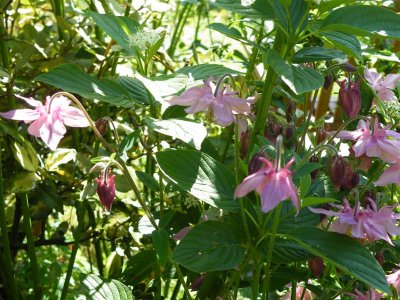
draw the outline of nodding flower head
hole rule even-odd
[[[115,196],[115,185],[114,181],[115,179],[115,175],[111,175],[111,171],[106,171],[106,169],[104,169],[96,180],[97,182],[97,193],[102,204],[107,211],[111,211],[112,206]]]

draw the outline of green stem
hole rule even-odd
[[[302,135],[301,140],[299,144],[301,146],[303,146],[303,144],[305,141],[305,137],[307,133],[309,124],[311,119],[317,98],[319,90],[320,89],[316,90],[315,90],[312,101],[307,118],[305,125],[304,131]],[[306,104],[303,110],[306,110],[307,103]],[[308,98],[307,96],[306,100]],[[305,101],[307,102],[309,101]]]
[[[66,39],[65,38],[63,30],[64,25],[61,24],[61,20],[63,19],[65,14],[64,11],[64,1],[62,0],[54,0],[52,1],[53,5],[54,15],[55,15],[58,29],[59,36],[59,40],[61,41]]]
[[[23,224],[28,246],[28,253],[30,260],[32,271],[34,285],[35,299],[41,299],[42,292],[40,280],[40,275],[36,255],[35,251],[34,240],[32,232],[31,220],[29,210],[29,205],[27,193],[23,193],[21,201],[21,205],[23,216]]]
[[[185,283],[183,274],[182,273],[178,264],[176,263],[174,263],[179,280],[181,283],[184,289],[186,297],[190,300],[192,300],[193,299],[190,294],[190,292],[188,288],[186,283]]]
[[[176,28],[174,32],[171,40],[171,44],[168,50],[167,51],[168,55],[172,57],[174,54],[176,48],[177,42],[179,40],[190,11],[190,9],[192,5],[188,3],[185,3],[183,8],[180,13],[178,19],[179,17],[178,22],[175,28]]]
[[[265,279],[264,279],[262,291],[263,295],[263,299],[266,299],[267,296],[269,291],[270,285],[270,272],[272,260],[272,256],[274,244],[275,244],[276,234],[279,223],[281,212],[282,204],[280,203],[276,209],[275,209],[273,222],[272,226],[271,233],[268,245],[267,259],[267,263],[265,269]]]
[[[8,71],[10,71],[9,48],[8,47],[7,37],[7,33],[5,29],[4,19],[3,15],[0,14],[0,46],[2,62],[3,68]]]
[[[5,263],[7,278],[7,282],[10,289],[11,299],[19,299],[18,288],[15,279],[13,269],[13,262],[10,247],[9,235],[6,220],[6,207],[5,200],[3,192],[3,186],[2,163],[2,156],[1,158],[2,151],[0,146],[0,220],[1,238],[3,249],[4,265]]]

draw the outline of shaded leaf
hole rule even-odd
[[[358,40],[353,36],[345,33],[334,31],[326,31],[328,32],[323,32],[322,31],[321,36],[325,38],[332,44],[337,48],[341,50],[347,54],[353,56],[358,59],[362,61],[361,48],[361,46]]]
[[[176,248],[172,255],[172,259],[187,268],[196,272],[208,272],[233,269],[241,263],[244,257],[245,251],[240,244],[240,237],[235,230],[226,223],[215,221],[206,221],[197,225],[190,230]]]
[[[322,47],[306,47],[296,52],[291,60],[295,63],[300,63],[318,61],[322,61],[331,60],[339,58],[343,58],[345,56],[343,52],[335,50],[336,49],[329,49]]]
[[[206,79],[213,76],[218,77],[227,74],[231,74],[233,75],[241,73],[237,71],[218,64],[202,64],[200,65],[190,66],[184,67],[176,71],[178,73],[187,75],[191,77],[195,80],[199,80]]]
[[[238,202],[234,201],[233,196],[235,185],[235,179],[233,175],[225,166],[208,155],[202,152],[194,150],[169,150],[156,153],[156,158],[160,168],[167,178],[176,184],[181,188],[200,200],[205,202],[212,206],[231,211],[236,211],[239,207]]]

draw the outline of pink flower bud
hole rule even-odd
[[[110,170],[105,177],[105,171],[103,170],[100,175],[99,178],[96,179],[97,183],[97,193],[101,202],[107,211],[110,211],[115,197],[115,185],[114,181],[115,179],[115,175],[111,175],[111,174]]]
[[[340,87],[339,94],[339,102],[342,108],[348,117],[352,118],[358,115],[358,114],[361,109],[361,95],[359,87],[361,81],[347,83],[345,80],[339,83]]]
[[[323,260],[319,257],[316,257],[309,260],[308,261],[308,266],[312,274],[317,277],[320,277],[323,272],[325,267],[324,264]]]
[[[344,158],[340,156],[336,155],[331,158],[328,170],[328,173],[331,180],[335,187],[339,188],[342,184],[343,176],[345,172],[345,168],[346,164]]]

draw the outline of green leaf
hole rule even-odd
[[[213,24],[209,24],[207,27],[213,30],[217,31],[226,36],[236,40],[241,40],[245,38],[243,37],[239,30],[233,27],[230,27],[224,24],[220,23],[211,23]]]
[[[97,99],[116,106],[120,106],[130,108],[135,106],[135,100],[131,98],[128,92],[117,82],[105,79],[98,80],[98,79],[85,73],[79,66],[72,64],[63,64],[51,70],[47,73],[37,76],[35,80],[43,82],[69,92],[78,94],[89,99]]]
[[[306,47],[296,52],[293,57],[292,62],[297,63],[311,62],[318,61],[322,61],[331,60],[339,58],[343,58],[345,56],[343,52],[335,50],[336,49],[329,49],[322,47]]]
[[[160,168],[167,178],[176,184],[181,188],[200,200],[205,202],[212,206],[231,211],[236,211],[240,208],[238,202],[233,200],[233,196],[235,185],[235,179],[232,173],[225,166],[208,155],[202,152],[194,150],[169,150],[156,153],[156,158]]]
[[[154,247],[156,251],[159,262],[161,266],[163,266],[168,262],[170,253],[169,242],[169,237],[167,232],[162,228],[159,229],[152,232],[152,238]]]
[[[123,139],[119,146],[119,152],[122,153],[123,153],[131,149],[138,138],[140,134],[140,130],[138,129],[132,132]]]
[[[134,46],[130,44],[130,36],[138,31],[140,24],[130,18],[122,16],[116,16],[105,14],[99,14],[89,10],[88,15],[93,18],[96,24],[109,35],[126,51],[131,55],[135,54]]]
[[[322,198],[323,197],[307,197],[303,199],[302,203],[302,207],[315,206],[322,204],[331,203],[337,202],[338,200],[334,198],[330,198],[326,197]]]
[[[312,253],[322,258],[351,276],[353,276],[363,282],[367,285],[391,295],[390,289],[386,280],[385,274],[381,267],[369,250],[368,250],[357,241],[347,236],[331,232],[324,231],[316,228],[306,227],[299,228],[287,233],[286,237],[297,242],[307,250]]]
[[[122,275],[122,279],[126,284],[135,286],[144,280],[148,276],[152,273],[157,264],[157,258],[155,250],[144,250],[131,257],[128,262],[127,266]]]
[[[215,221],[205,221],[192,228],[178,245],[172,255],[172,259],[180,264],[193,271],[199,273],[226,270],[232,269],[238,266],[242,261],[244,257],[245,251],[240,244],[240,237],[235,230],[226,223]]]
[[[354,6],[349,6],[338,8],[325,18],[319,31],[331,31],[329,30],[339,31],[351,34],[364,36],[373,35],[378,35],[396,38],[400,38],[400,16],[393,11],[389,9],[377,6],[356,5]]]
[[[139,171],[135,171],[135,173],[138,178],[144,185],[153,190],[157,192],[159,191],[159,186],[155,178],[149,174],[144,172]]]
[[[81,289],[87,299],[92,299],[101,300],[101,299],[108,300],[133,300],[134,297],[130,289],[125,285],[119,281],[114,279],[108,279],[100,277],[96,275],[90,274],[86,274],[80,273]]]
[[[304,198],[308,193],[310,189],[311,185],[311,176],[308,174],[300,178],[300,187],[299,185],[300,198]]]
[[[34,172],[39,168],[39,163],[37,153],[30,142],[21,136],[15,140],[10,143],[10,147],[14,157],[26,171]]]
[[[194,80],[199,80],[206,79],[212,76],[217,77],[227,74],[231,74],[233,75],[241,73],[237,71],[218,64],[203,64],[199,65],[191,66],[184,67],[176,71],[178,73],[187,75],[193,77]]]
[[[117,82],[125,89],[128,94],[135,102],[148,105],[150,102],[150,96],[146,88],[143,83],[139,80],[138,79],[126,76],[121,76],[117,78]]]
[[[197,150],[201,149],[201,145],[204,139],[207,135],[207,131],[205,127],[201,124],[193,121],[189,119],[178,119],[158,120],[151,118],[145,118],[145,123],[152,129],[159,133],[179,139],[186,143],[193,145]]]
[[[341,50],[347,54],[353,56],[357,59],[361,61],[362,61],[361,48],[361,46],[358,40],[353,36],[345,33],[334,31],[326,31],[328,32],[324,32],[320,33],[322,37],[332,44],[337,48]]]
[[[242,0],[216,0],[213,4],[217,6],[241,15],[245,17],[258,19],[271,20],[275,17],[273,11],[272,6],[269,0],[257,0],[250,5],[251,6],[246,6],[242,5]]]
[[[65,164],[71,161],[75,161],[76,159],[77,151],[74,149],[58,148],[52,152],[48,155],[45,161],[45,167],[48,171],[52,172],[57,171],[59,167],[61,164]]]
[[[320,73],[313,69],[294,64],[290,64],[284,61],[276,51],[268,49],[263,49],[264,53],[263,57],[265,65],[270,65],[281,79],[294,93],[299,94],[317,89],[321,87],[324,83],[324,79]]]

